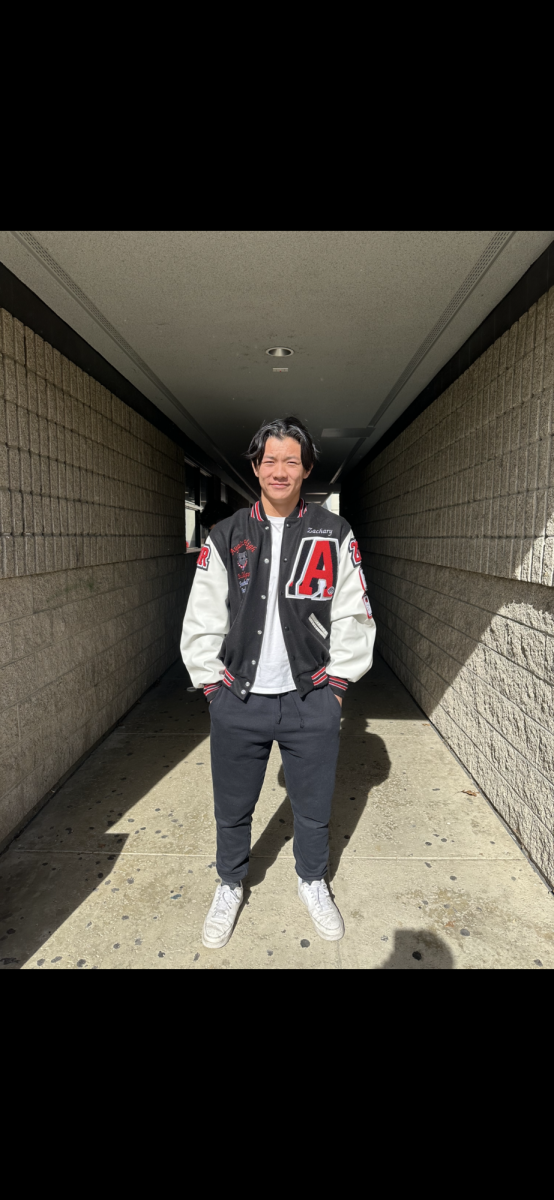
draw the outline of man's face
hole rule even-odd
[[[275,502],[287,501],[299,494],[302,482],[310,474],[310,470],[305,470],[302,464],[300,444],[294,439],[287,437],[282,440],[270,436],[266,442],[263,458],[258,467],[253,464],[254,471],[260,482],[262,492]]]

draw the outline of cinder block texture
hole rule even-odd
[[[4,311],[0,312],[0,577],[27,575],[182,553],[185,548],[183,523],[184,459],[182,449],[103,387]]]
[[[440,397],[350,482],[345,500],[361,546],[377,625],[379,650],[441,732],[550,882],[554,885],[554,593],[554,465],[552,461],[554,334],[554,292],[553,288]]]
[[[193,556],[185,556],[183,452],[181,448],[2,309],[0,325],[0,844],[58,781],[176,658]]]
[[[358,475],[356,495],[359,513],[358,530],[371,552],[553,586],[554,580],[554,287]]]

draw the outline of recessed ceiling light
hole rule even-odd
[[[266,350],[266,354],[275,357],[287,357],[292,356],[294,352],[292,349],[285,347],[273,347]]]

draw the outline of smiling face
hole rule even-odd
[[[293,438],[286,437],[282,440],[274,437],[269,437],[266,442],[263,457],[258,467],[253,463],[254,472],[259,480],[263,499],[264,509],[268,516],[287,516],[299,501],[302,482],[309,476],[310,472],[303,467],[300,444]]]

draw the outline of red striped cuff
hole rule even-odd
[[[214,699],[215,694],[220,688],[222,685],[221,681],[213,684],[206,685],[203,689],[204,695],[206,699],[210,702]]]
[[[341,696],[345,693],[348,687],[348,681],[342,678],[329,675],[328,679],[329,685],[335,694]]]

